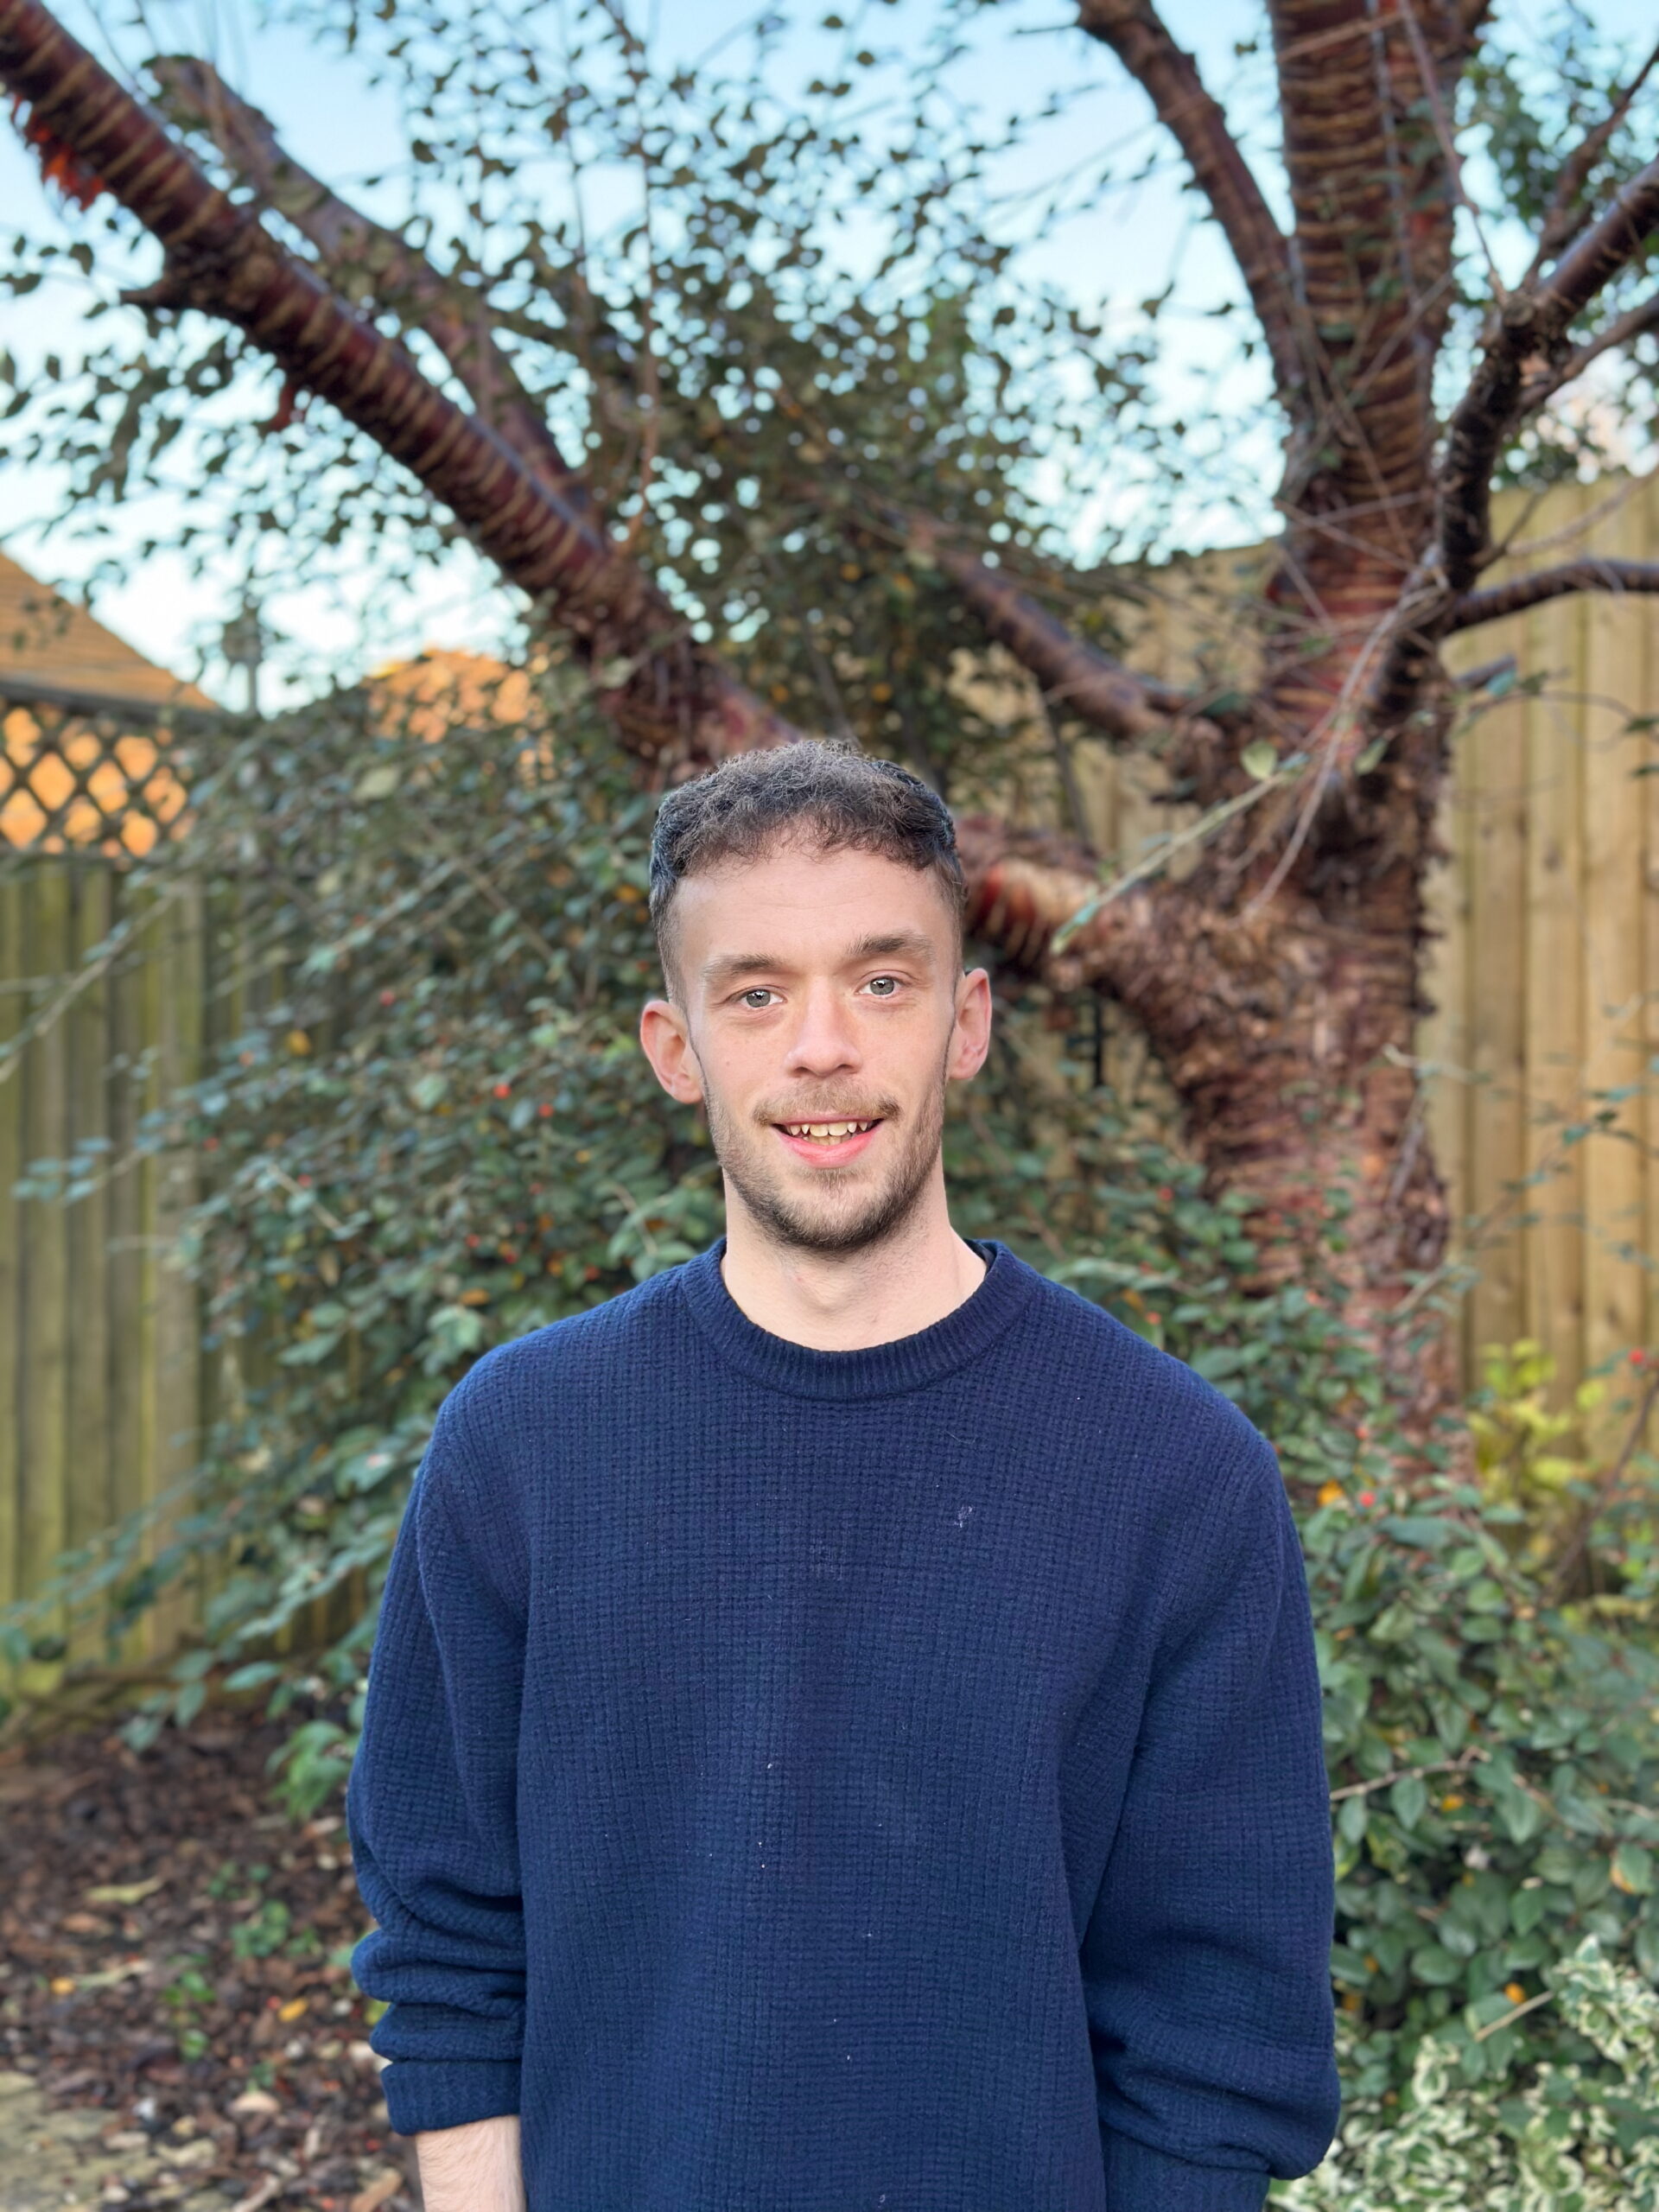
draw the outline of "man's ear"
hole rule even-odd
[[[948,1078],[964,1081],[978,1072],[988,1056],[992,1018],[992,998],[988,975],[982,967],[966,972],[957,986],[955,1019],[946,1067]]]
[[[639,1042],[662,1088],[674,1099],[686,1104],[700,1103],[703,1097],[702,1081],[683,1012],[669,999],[653,998],[643,1007],[639,1027]]]

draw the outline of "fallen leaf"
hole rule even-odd
[[[188,2169],[213,2163],[218,2155],[218,2146],[211,2136],[205,2136],[177,2146],[164,2146],[161,2152],[163,2164],[180,2169]]]
[[[60,1924],[65,1932],[81,1935],[99,1935],[109,1932],[110,1925],[108,1921],[98,1916],[82,1912],[73,1912],[65,1916]]]
[[[86,1902],[130,1904],[141,1901],[163,1886],[165,1876],[157,1875],[142,1882],[128,1885],[105,1885],[90,1888],[84,1893]]]
[[[59,1995],[73,1993],[76,1988],[77,1984],[73,1977],[57,1977],[51,1980],[49,1987],[51,1994]]]
[[[230,2103],[226,2108],[228,2115],[236,2118],[274,2115],[281,2110],[280,2101],[266,2091],[255,2087],[241,2092]]]
[[[118,1985],[124,1980],[145,1974],[150,1970],[152,1961],[146,1957],[128,1959],[113,1967],[79,1977],[78,1986],[84,1990],[105,1988]]]
[[[388,2168],[382,2171],[350,2200],[349,2212],[378,2212],[404,2185],[404,2177],[398,2170]]]
[[[307,2011],[309,1999],[305,1996],[300,1996],[283,2004],[278,2008],[277,2018],[285,2023],[297,2019]]]

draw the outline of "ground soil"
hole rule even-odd
[[[365,2005],[340,1954],[370,1925],[354,1882],[338,1803],[301,1825],[274,1807],[266,1764],[282,1732],[251,1718],[212,1713],[138,1753],[101,1728],[0,1755],[0,2212],[182,2206],[191,2212],[301,2205],[325,2212],[417,2212],[413,2145],[388,2131]]]

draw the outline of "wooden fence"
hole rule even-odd
[[[134,890],[124,873],[95,853],[10,860],[0,880],[0,1044],[48,1013],[88,952],[126,921],[131,941],[37,1030],[0,1085],[0,1604],[35,1590],[64,1547],[81,1545],[132,1510],[160,1502],[194,1462],[207,1390],[198,1294],[168,1256],[178,1221],[195,1194],[192,1162],[183,1150],[133,1157],[143,1119],[160,1112],[173,1086],[194,1078],[208,1033],[203,978],[213,945],[200,893],[188,887],[168,899]],[[106,1148],[92,1189],[67,1205],[14,1193],[32,1161],[66,1157],[89,1140]],[[121,1656],[133,1666],[169,1648],[194,1607],[188,1585],[133,1626]],[[165,1536],[165,1521],[147,1536],[139,1557],[152,1557]],[[72,1661],[97,1656],[83,1633]]]
[[[1465,1370],[1475,1379],[1481,1345],[1534,1335],[1558,1357],[1560,1394],[1603,1360],[1659,1337],[1653,1257],[1659,1246],[1659,1090],[1643,1077],[1659,1052],[1659,775],[1637,775],[1659,755],[1641,720],[1659,711],[1652,601],[1600,597],[1563,600],[1457,642],[1459,666],[1510,652],[1541,688],[1516,688],[1473,716],[1457,741],[1457,772],[1440,824],[1451,856],[1433,888],[1439,941],[1427,981],[1436,1009],[1420,1031],[1428,1133],[1452,1184],[1461,1249],[1479,1249],[1483,1271],[1463,1319]],[[0,1077],[0,1605],[37,1588],[56,1554],[168,1492],[191,1464],[219,1382],[203,1349],[198,1294],[167,1258],[172,1230],[195,1190],[187,1154],[130,1159],[137,1128],[240,1022],[253,980],[237,973],[234,920],[194,890],[137,894],[118,862],[73,849],[6,861],[0,872],[0,1046],[59,997],[85,950],[130,920],[132,940],[43,1027]],[[1247,652],[1245,610],[1260,552],[1211,556],[1135,613],[1140,663],[1172,677]],[[1507,520],[1533,549],[1517,559],[1531,566],[1580,550],[1659,557],[1659,499],[1644,486],[1554,489],[1529,516],[1512,499]],[[1128,864],[1177,823],[1149,803],[1150,773],[1090,745],[1076,751],[1074,790],[1097,845]],[[67,1207],[13,1194],[30,1160],[68,1155],[87,1136],[107,1141],[111,1172]],[[136,1665],[171,1646],[202,1593],[200,1577],[132,1632],[125,1656]],[[1033,754],[1015,805],[1051,810],[1062,802],[1049,756]],[[1582,1141],[1564,1140],[1599,1110],[1608,1118]]]

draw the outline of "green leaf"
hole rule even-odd
[[[1431,1987],[1450,1986],[1461,1978],[1462,1967],[1460,1961],[1438,1942],[1419,1948],[1410,1955],[1411,1968],[1417,1979]]]
[[[1240,760],[1247,773],[1258,781],[1264,780],[1272,775],[1280,765],[1278,751],[1269,740],[1257,738],[1241,751]]]
[[[1454,1541],[1459,1533],[1455,1524],[1427,1516],[1384,1516],[1381,1525],[1384,1533],[1413,1548],[1439,1551]]]
[[[1628,1841],[1620,1844],[1612,1853],[1611,1876],[1613,1885],[1625,1894],[1643,1897],[1652,1895],[1655,1886],[1654,1860],[1652,1852],[1641,1845]]]
[[[1511,1926],[1517,1936],[1525,1937],[1539,1926],[1546,1916],[1548,1904],[1545,1891],[1541,1886],[1536,1888],[1522,1888],[1514,1892],[1510,1902],[1510,1916]]]
[[[1391,1810],[1407,1829],[1414,1828],[1427,1809],[1427,1792],[1422,1778],[1407,1776],[1394,1784],[1389,1792]]]
[[[1492,1793],[1495,1809],[1510,1840],[1517,1845],[1526,1843],[1538,1830],[1541,1822],[1541,1809],[1534,1798],[1511,1783],[1500,1783],[1494,1785]]]

